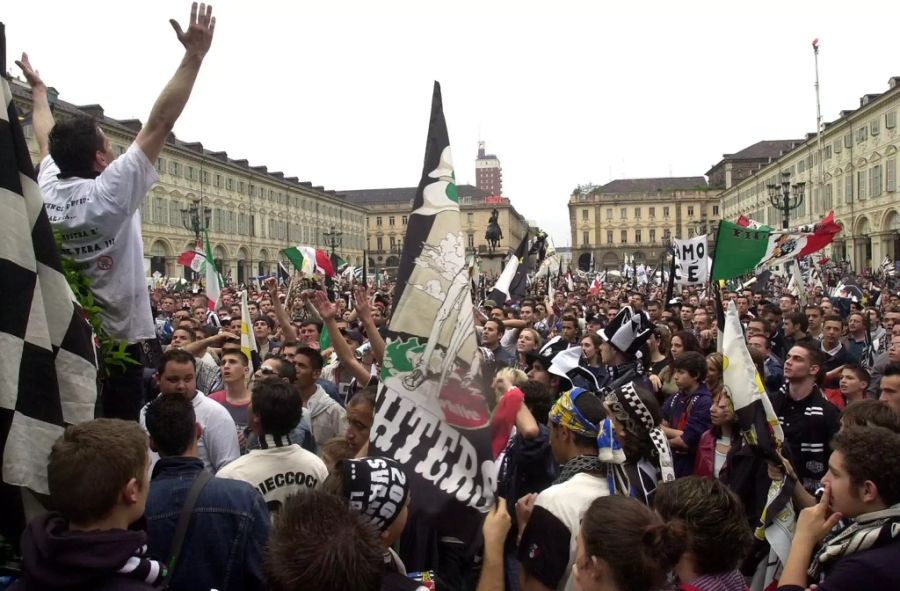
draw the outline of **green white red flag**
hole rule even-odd
[[[756,274],[763,270],[819,251],[832,242],[841,229],[834,219],[833,210],[820,223],[787,230],[775,230],[763,226],[757,229],[721,220],[719,226],[712,275],[712,280],[725,280],[749,274]]]

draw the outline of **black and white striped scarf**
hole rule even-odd
[[[117,572],[131,578],[141,580],[153,586],[159,586],[163,581],[167,572],[166,565],[162,562],[147,558],[147,545],[142,545],[134,556],[130,557],[125,563]]]
[[[832,538],[826,541],[815,557],[808,572],[813,581],[819,581],[824,568],[831,565],[843,557],[870,549],[877,543],[882,544],[886,541],[892,540],[900,536],[900,502],[885,510],[869,513],[859,516],[852,524]]]
[[[275,436],[267,434],[264,434],[259,440],[259,447],[262,449],[266,449],[289,446],[293,443],[288,434],[281,436]]]

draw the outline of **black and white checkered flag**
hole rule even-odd
[[[59,256],[12,97],[7,80],[0,78],[4,107],[0,116],[0,236],[0,348],[0,449],[2,453],[2,479],[6,484],[27,487],[39,493],[48,493],[47,462],[51,446],[68,425],[92,419],[97,396],[96,377],[96,359],[91,328],[85,319],[63,274]]]

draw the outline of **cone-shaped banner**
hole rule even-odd
[[[512,300],[519,302],[526,297],[527,283],[527,278],[529,269],[528,258],[528,249],[529,235],[527,229],[514,255],[518,260],[518,265],[509,287],[509,295]]]
[[[769,460],[778,461],[776,453],[784,441],[784,434],[746,344],[735,302],[730,301],[725,315],[722,339],[723,369],[722,378],[725,392],[731,401],[743,439],[757,454]],[[776,520],[792,519],[792,511],[789,503],[794,484],[791,478],[784,482],[773,481],[770,486],[768,500],[754,534],[759,539],[766,539],[767,529]]]
[[[258,352],[253,325],[249,310],[247,291],[241,291],[241,320],[240,331],[241,351],[246,356],[252,367],[253,359],[253,353]],[[248,381],[252,376],[252,372],[248,377]]]
[[[439,84],[435,83],[422,177],[414,200],[398,271],[381,378],[382,382],[369,448],[370,454],[391,457],[403,464],[412,487],[412,513],[428,520],[440,534],[470,541],[478,534],[482,513],[493,505],[494,477],[488,406],[478,380],[466,375],[477,350],[465,252],[465,241],[461,232],[458,198]]]
[[[206,273],[206,287],[205,285],[208,303],[208,309],[213,312],[216,312],[221,295],[221,282],[219,274],[215,264],[212,250],[208,235],[204,230],[205,252],[206,260],[210,263],[205,265]]]

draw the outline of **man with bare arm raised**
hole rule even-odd
[[[103,327],[111,338],[128,343],[127,352],[137,360],[146,359],[146,354],[158,348],[144,273],[141,222],[139,208],[150,188],[159,178],[154,166],[173,127],[188,101],[203,60],[210,47],[215,27],[211,6],[193,3],[186,31],[174,20],[169,20],[185,52],[177,70],[156,101],[147,121],[128,150],[117,158],[107,137],[92,117],[77,117],[56,123],[50,110],[46,86],[26,55],[17,63],[32,89],[34,131],[42,161],[38,179],[51,225],[62,235],[62,255],[75,261],[90,279],[93,294],[102,311]],[[142,400],[143,363],[122,369],[111,367],[100,392],[103,416],[137,420]]]

